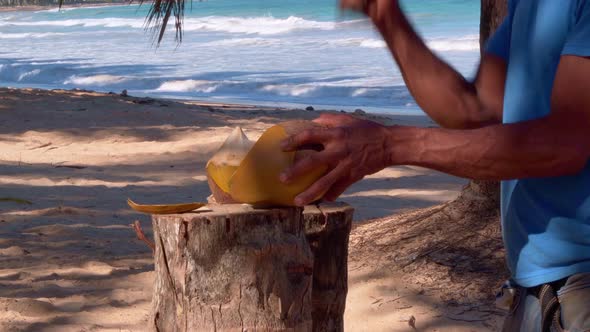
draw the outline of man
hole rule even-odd
[[[336,199],[348,186],[367,175],[393,165],[417,165],[472,179],[502,180],[502,223],[508,263],[517,292],[504,327],[505,331],[538,331],[547,330],[590,331],[590,163],[590,59],[584,57],[590,56],[590,0],[510,0],[508,17],[489,42],[474,82],[469,82],[430,51],[408,22],[397,0],[341,0],[342,8],[362,11],[370,18],[385,40],[403,75],[407,86],[419,105],[442,128],[388,127],[346,116],[325,115],[316,120],[328,128],[307,131],[286,140],[283,146],[286,151],[308,144],[323,144],[324,150],[315,156],[300,161],[281,175],[281,181],[288,182],[320,164],[328,165],[330,171],[296,199],[296,204],[305,205],[327,189],[326,200]]]

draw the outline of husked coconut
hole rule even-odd
[[[207,171],[210,188],[217,203],[247,203],[259,206],[293,206],[295,197],[306,189],[318,179],[326,173],[327,165],[315,169],[287,184],[282,183],[279,179],[279,175],[283,170],[292,165],[295,161],[317,152],[316,150],[307,148],[293,152],[283,152],[280,146],[281,141],[292,135],[320,125],[310,121],[288,121],[276,125],[266,130],[253,146],[241,129],[236,128],[218,151],[207,164]]]

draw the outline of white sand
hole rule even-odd
[[[9,197],[32,201],[32,205],[0,200],[0,331],[144,331],[150,305],[153,262],[149,248],[136,239],[129,225],[136,219],[149,231],[149,217],[134,213],[124,203],[128,196],[141,203],[172,203],[205,200],[209,194],[204,171],[204,164],[234,126],[240,125],[253,140],[271,124],[288,119],[313,119],[319,112],[230,105],[187,103],[81,92],[0,89],[0,198]],[[452,331],[487,330],[482,324],[458,322],[440,316],[435,295],[420,295],[420,290],[404,288],[404,278],[415,277],[394,273],[376,276],[351,266],[346,325],[348,331],[412,331],[407,322],[410,316],[415,316],[419,331]],[[368,177],[350,188],[341,198],[356,208],[355,220],[375,218],[440,203],[454,198],[466,181],[417,167],[393,167]],[[416,116],[390,116],[389,123],[431,125],[427,118]]]

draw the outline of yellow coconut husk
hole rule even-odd
[[[208,176],[208,185],[210,189],[213,199],[209,198],[208,199],[210,203],[217,204],[226,204],[239,203],[239,202],[233,199],[229,193],[222,190],[212,178]]]
[[[292,135],[311,128],[320,126],[310,121],[288,121],[276,125],[265,131],[259,139],[243,158],[230,177],[230,171],[223,173],[212,167],[218,173],[210,174],[212,194],[218,203],[228,203],[235,202],[246,203],[261,206],[293,206],[295,197],[306,189],[324,174],[328,167],[319,167],[296,179],[292,183],[284,184],[279,179],[280,173],[292,165],[295,161],[308,155],[317,152],[312,149],[306,149],[293,152],[283,152],[280,146],[281,141]],[[211,159],[210,164],[219,163]]]
[[[134,210],[139,212],[151,214],[169,214],[184,213],[193,211],[206,205],[206,203],[196,202],[192,203],[170,204],[147,205],[141,204],[136,203],[130,199],[128,199],[127,202],[130,207]]]
[[[230,189],[229,184],[230,180],[244,158],[252,147],[254,143],[248,139],[240,127],[236,127],[215,154],[208,162],[206,166],[209,187],[216,201],[220,203],[236,203],[229,194]]]

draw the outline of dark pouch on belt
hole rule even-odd
[[[556,282],[545,284],[529,289],[529,291],[539,299],[542,316],[542,332],[565,332],[561,324],[561,316],[559,300],[556,291],[564,285],[568,278]]]

